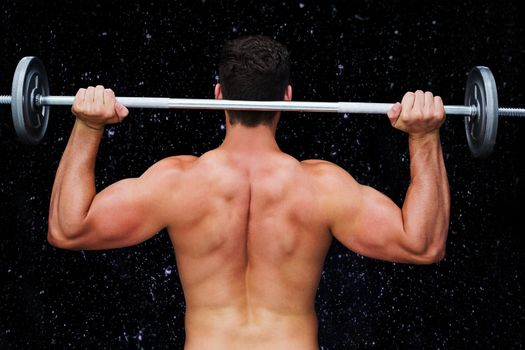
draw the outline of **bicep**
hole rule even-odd
[[[359,254],[369,257],[383,260],[401,262],[412,262],[414,253],[406,236],[403,221],[402,211],[390,198],[371,187],[360,185],[348,174],[346,174],[347,178],[343,178],[338,185],[339,190],[332,193],[332,218],[330,228],[335,238],[348,248]]]

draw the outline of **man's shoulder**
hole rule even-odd
[[[191,167],[199,158],[195,156],[185,155],[181,155],[177,156],[173,156],[165,158],[159,161],[154,164],[146,171],[145,175],[155,176],[158,177],[164,175],[171,175],[175,173],[179,173],[184,171]]]
[[[305,170],[313,175],[318,175],[318,176],[334,174],[342,171],[345,172],[341,167],[336,164],[329,161],[317,159],[307,159],[300,162],[302,166]]]
[[[354,182],[355,181],[351,175],[344,169],[338,165],[329,161],[314,159],[300,161],[302,166],[308,174],[312,176],[324,189],[332,188],[337,189],[337,187],[348,183],[348,181]]]
[[[199,159],[199,157],[190,155],[180,155],[176,156],[173,156],[165,158],[156,163],[163,166],[181,167],[183,168],[189,166]]]

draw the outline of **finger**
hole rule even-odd
[[[71,109],[74,114],[78,111],[84,102],[86,91],[86,89],[82,88],[77,91],[77,92],[74,99],[73,104]]]
[[[80,88],[77,93],[75,97],[78,98],[79,101],[83,101],[85,98],[85,96],[87,89],[83,88]]]
[[[415,99],[414,103],[413,110],[421,112],[423,111],[424,104],[425,100],[425,96],[422,90],[417,90],[415,93]]]
[[[74,104],[80,104],[84,102],[86,91],[86,89],[82,88],[78,90],[76,95],[75,96],[74,100]]]
[[[443,114],[445,114],[444,105],[441,97],[439,96],[435,96],[434,99],[434,107],[435,111],[443,112]]]
[[[97,85],[95,89],[94,99],[97,104],[99,104],[104,105],[105,101],[104,100],[104,87],[101,85]]]
[[[440,96],[435,96],[434,99],[434,116],[437,117],[441,117],[444,121],[445,112],[444,105],[442,100]]]
[[[399,117],[400,114],[402,110],[402,106],[401,103],[397,102],[388,110],[387,115],[389,119],[391,124],[394,125]]]
[[[412,92],[406,92],[404,96],[401,103],[402,107],[402,111],[401,116],[406,116],[412,109],[414,104],[415,98],[415,94]]]
[[[87,88],[85,96],[84,101],[89,103],[94,101],[94,98],[95,88],[91,86]]]
[[[113,103],[114,105],[115,101],[115,95],[112,89],[105,89],[104,92],[104,97],[105,103],[109,104]]]
[[[432,93],[428,91],[424,93],[424,106],[427,108],[431,108],[431,110],[434,106],[434,97]]]
[[[414,102],[415,96],[416,95],[412,92],[406,92],[402,99],[401,103],[403,107],[407,107],[412,108]]]
[[[120,122],[129,114],[129,110],[119,102],[117,101],[115,104],[115,111],[119,119],[119,123]]]
[[[115,104],[115,97],[113,91],[110,89],[105,89],[103,95],[104,93],[105,108],[107,108],[109,113],[113,113]]]
[[[428,119],[433,118],[434,106],[433,100],[434,101],[433,95],[432,93],[428,91],[424,93],[424,105],[423,109],[424,117]]]
[[[128,111],[126,107],[125,107],[116,100],[115,94],[112,89],[105,89],[105,93],[106,103],[111,104],[113,104],[115,114],[118,120],[118,122],[120,122],[128,115]]]

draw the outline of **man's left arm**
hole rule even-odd
[[[56,175],[51,198],[49,217],[48,241],[54,246],[66,249],[105,249],[129,246],[145,241],[167,225],[162,215],[161,179],[166,167],[161,162],[151,168],[139,178],[121,180],[96,195],[94,169],[98,148],[102,137],[105,124],[120,122],[129,113],[125,107],[117,103],[113,92],[100,86],[79,90],[71,111],[77,118]]]

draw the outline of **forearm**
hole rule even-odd
[[[80,232],[96,192],[94,171],[97,151],[104,131],[93,129],[77,119],[57,171],[51,197],[49,220],[50,233],[59,236],[55,238],[64,239],[71,238]]]
[[[409,137],[410,164],[411,180],[402,210],[403,221],[407,240],[414,251],[423,254],[443,254],[448,232],[450,204],[449,186],[438,131],[418,138]]]

